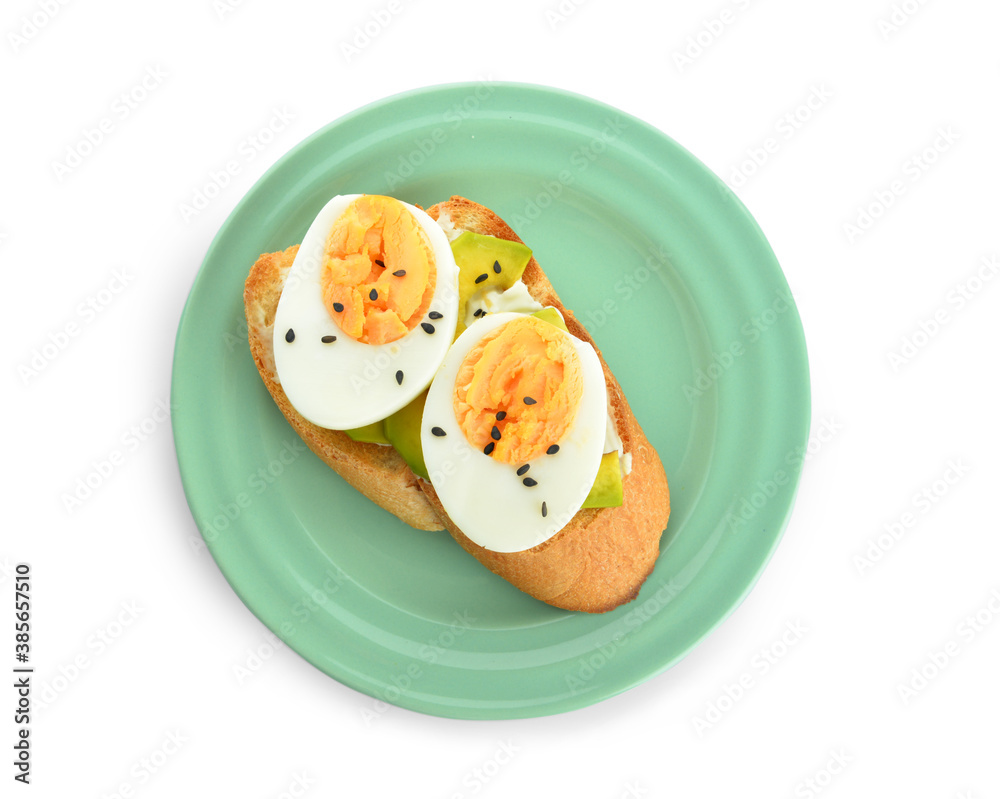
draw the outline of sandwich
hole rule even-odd
[[[424,209],[381,195],[342,195],[331,199],[315,218],[300,244],[260,256],[249,272],[244,293],[250,349],[265,386],[285,417],[311,450],[356,489],[412,527],[428,531],[444,529],[485,567],[536,599],[569,611],[606,612],[634,598],[655,564],[669,513],[669,491],[663,467],[590,334],[564,306],[529,249],[500,217],[486,207],[458,196]]]

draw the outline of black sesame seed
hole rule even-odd
[[[497,421],[501,421],[506,418],[506,414],[507,415],[505,411],[501,411],[496,414],[496,417],[495,417]]]
[[[438,437],[442,437],[446,436],[446,432],[441,428],[436,426],[432,427],[431,431],[433,435]]]
[[[443,314],[439,312],[433,311],[428,314],[428,317],[431,319],[437,320],[443,318]]]
[[[477,309],[474,313],[474,317],[478,318],[485,315],[485,311],[482,309]]]
[[[321,343],[331,343],[336,341],[336,336],[332,335],[326,335],[321,338]]]
[[[379,267],[384,268],[385,268],[385,264],[383,260],[376,259],[375,262]]]
[[[484,273],[480,275],[475,279],[475,283],[478,284],[484,281],[488,278],[488,273]]]
[[[530,468],[530,464],[525,464],[519,468],[516,472],[517,476],[523,476]]]
[[[404,376],[403,372],[400,370],[395,373],[395,377],[397,384],[401,385]]]
[[[484,449],[484,454],[489,455],[494,451],[495,447],[495,443],[492,441],[488,443]]]
[[[546,450],[546,454],[552,455],[557,453],[560,450],[559,445],[553,444]]]
[[[527,477],[522,480],[523,485],[527,487],[532,487],[537,485],[537,481],[530,477]]]
[[[342,303],[336,302],[334,303],[333,304],[333,308],[335,312],[341,312],[344,310],[344,306]]]
[[[424,331],[429,334],[434,334],[435,330],[434,326],[429,323],[423,322],[425,323],[421,323],[421,326]]]
[[[495,424],[491,431],[491,438],[495,441],[500,440],[501,434],[499,429]]]
[[[523,398],[523,401],[525,405],[532,405],[536,404],[537,401],[531,397],[527,396]]]
[[[543,518],[547,516],[547,506],[546,502],[542,502],[541,510],[541,514]]]
[[[405,270],[401,269],[397,270],[392,273],[394,276],[399,277],[405,276],[406,272]]]
[[[378,294],[377,290],[373,288],[370,292],[369,294],[370,300],[374,301],[378,299]]]
[[[499,274],[501,271],[501,267],[498,261],[495,261],[493,267],[493,272]]]
[[[286,342],[290,343],[294,341],[295,335],[293,329],[289,328],[286,333],[285,338]]]

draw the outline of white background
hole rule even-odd
[[[596,0],[545,4],[407,0],[361,4],[193,1],[159,4],[13,0],[1,12],[0,70],[4,88],[0,246],[5,295],[5,519],[1,552],[3,663],[11,661],[12,565],[25,560],[33,566],[35,698],[32,786],[11,791],[14,690],[3,690],[3,794],[47,796],[547,796],[620,797],[815,796],[1000,797],[997,751],[1000,740],[1000,527],[997,522],[997,318],[1000,311],[998,166],[999,6],[987,0],[803,3],[786,0],[718,0],[665,4]],[[263,659],[241,683],[234,670],[269,650],[267,631],[243,606],[207,554],[190,546],[196,531],[181,490],[166,407],[175,329],[189,288],[212,237],[244,192],[288,148],[346,111],[396,92],[437,83],[483,79],[538,82],[590,95],[658,126],[730,183],[763,227],[786,273],[806,328],[813,388],[813,447],[787,534],[756,588],[727,621],[674,669],[610,701],[562,716],[501,723],[458,722],[392,709],[366,724],[371,699],[339,685],[284,648]],[[125,457],[82,507],[67,508],[63,497],[117,448]],[[205,209],[185,220],[180,209],[233,157],[241,170]],[[244,148],[277,113],[291,118],[250,160]],[[89,151],[86,135],[106,117],[113,125]],[[55,341],[64,346],[33,370],[34,352]],[[764,674],[760,650],[780,655]],[[120,94],[142,96],[125,114]],[[86,156],[65,170],[71,149]]]

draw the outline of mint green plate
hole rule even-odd
[[[191,291],[177,335],[172,388],[173,426],[180,471],[193,516],[223,574],[250,610],[307,660],[342,683],[373,697],[360,702],[365,719],[375,718],[391,704],[447,717],[487,719],[537,716],[568,711],[606,699],[661,673],[685,655],[738,605],[758,578],[788,522],[808,434],[810,411],[807,359],[801,323],[779,266],[761,231],[742,204],[704,165],[658,130],[599,102],[545,87],[510,84],[465,84],[433,87],[384,99],[343,117],[305,140],[274,165],[244,197],[214,239]],[[305,448],[272,402],[256,372],[245,340],[242,283],[257,254],[297,244],[316,211],[335,193],[385,193],[424,207],[457,193],[497,210],[531,247],[564,301],[591,330],[667,469],[673,508],[657,566],[635,601],[603,616],[565,612],[536,601],[485,570],[444,533],[417,532],[359,495]]]

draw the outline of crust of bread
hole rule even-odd
[[[273,362],[272,325],[282,287],[298,248],[294,246],[283,251],[260,255],[246,281],[244,295],[250,350],[263,380],[275,403],[310,449],[357,490],[408,524],[422,530],[447,529],[456,541],[491,571],[537,599],[563,609],[595,613],[609,611],[635,598],[659,556],[659,540],[668,520],[670,508],[668,484],[660,459],[636,420],[619,385],[589,333],[561,301],[533,256],[521,277],[531,296],[542,305],[557,307],[572,334],[595,347],[606,378],[611,414],[626,453],[632,453],[631,472],[623,478],[624,502],[619,508],[581,509],[563,530],[539,546],[517,553],[496,553],[476,545],[450,520],[431,484],[416,476],[392,447],[352,441],[345,433],[321,428],[302,418],[290,404],[278,380]],[[426,210],[430,216],[457,228],[521,243],[520,239],[500,217],[485,207],[463,197],[455,196]]]
[[[244,298],[250,348],[256,365],[266,387],[278,407],[296,432],[316,455],[361,493],[411,526],[423,530],[443,530],[442,521],[422,490],[430,485],[415,475],[393,447],[354,441],[343,432],[322,428],[306,420],[293,408],[281,386],[274,367],[272,338],[274,317],[285,279],[298,249],[297,244],[283,251],[261,255],[253,266],[245,283]]]
[[[632,454],[631,472],[623,479],[624,501],[619,508],[581,509],[559,533],[533,549],[511,553],[492,552],[474,543],[450,520],[432,486],[424,486],[424,492],[451,535],[467,551],[489,569],[533,597],[560,608],[590,612],[605,612],[633,599],[653,568],[659,553],[659,542],[668,520],[670,508],[668,483],[660,458],[643,433],[619,385],[589,333],[561,301],[533,256],[521,277],[532,297],[541,304],[558,308],[572,334],[594,346],[605,373],[612,417],[626,453]],[[426,210],[437,221],[446,216],[454,228],[521,242],[512,229],[492,211],[463,197],[455,196]]]

